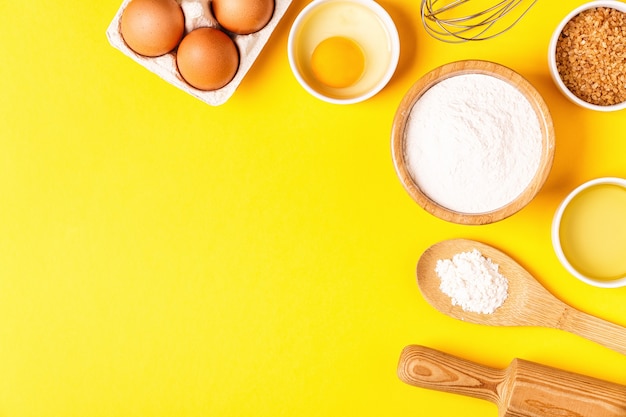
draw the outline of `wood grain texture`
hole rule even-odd
[[[398,366],[398,376],[404,382],[413,386],[469,396],[493,402],[498,406],[500,417],[626,417],[626,386],[515,358],[505,370],[492,369],[424,346],[410,345],[402,351]]]
[[[626,355],[626,328],[588,314],[574,308],[561,301],[542,286],[533,276],[514,260],[503,252],[488,245],[475,241],[463,239],[454,239],[440,242],[432,246],[423,253],[418,262],[417,269],[417,277],[418,285],[423,296],[430,304],[442,313],[463,321],[485,325],[502,326],[536,326],[560,329],[580,336]],[[483,314],[464,311],[461,307],[452,305],[451,299],[439,289],[440,280],[435,271],[436,262],[441,259],[451,259],[455,254],[469,251],[476,249],[499,266],[499,272],[508,279],[508,296],[503,305],[490,314]]]
[[[465,60],[446,64],[431,71],[418,80],[405,95],[396,112],[393,123],[392,132],[392,157],[397,175],[406,191],[423,209],[437,217],[454,223],[475,225],[492,223],[506,218],[519,211],[531,201],[543,186],[551,169],[554,157],[555,135],[551,114],[544,100],[534,87],[521,75],[507,67],[489,61],[473,60]],[[542,153],[539,167],[529,186],[513,201],[503,207],[487,213],[462,213],[443,207],[423,193],[419,186],[413,179],[407,166],[405,152],[405,141],[408,118],[414,105],[427,90],[439,82],[452,77],[467,74],[477,74],[490,75],[508,83],[519,90],[528,100],[538,117],[542,138]]]

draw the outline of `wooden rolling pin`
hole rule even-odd
[[[487,367],[432,349],[412,344],[402,351],[398,367],[398,376],[404,382],[414,386],[464,395],[490,401],[497,405],[501,417],[626,417],[626,386],[570,372],[515,358],[506,369],[500,370]]]

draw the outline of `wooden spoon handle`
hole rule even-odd
[[[397,372],[400,379],[404,382],[413,386],[464,395],[489,401],[499,405],[499,387],[505,379],[506,371],[498,370],[483,366],[467,360],[461,359],[445,353],[419,345],[411,345],[404,348],[401,354]]]
[[[626,355],[626,328],[572,308],[568,308],[566,311],[560,324],[561,329],[578,335],[607,347],[620,353]]]

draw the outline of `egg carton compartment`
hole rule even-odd
[[[194,88],[185,81],[178,72],[176,61],[176,50],[158,57],[148,57],[138,54],[129,48],[122,37],[120,27],[122,13],[131,0],[124,0],[106,31],[107,37],[111,45],[141,65],[175,86],[210,105],[217,106],[226,102],[233,94],[249,70],[268,41],[272,33],[292,2],[292,0],[275,0],[274,11],[270,20],[266,26],[257,32],[251,34],[239,35],[224,30],[234,41],[239,52],[239,66],[233,79],[225,86],[217,90],[205,91]],[[185,18],[185,35],[195,29],[201,27],[212,27],[222,29],[212,14],[210,0],[176,0],[181,7]]]

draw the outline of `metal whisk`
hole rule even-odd
[[[494,2],[471,0],[421,0],[421,15],[423,24],[427,32],[435,38],[445,42],[457,43],[475,40],[486,40],[502,34],[510,29],[527,13],[537,0],[501,0]]]

